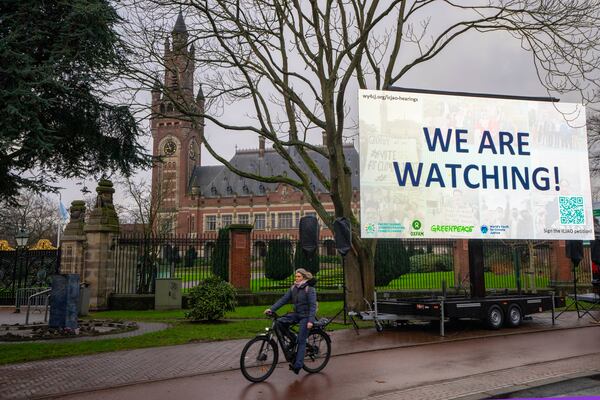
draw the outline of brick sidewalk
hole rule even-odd
[[[210,342],[124,351],[0,366],[0,399],[19,399],[43,397],[87,390],[105,388],[235,369],[239,368],[239,356],[247,339],[221,342]],[[379,334],[373,329],[361,330],[359,337],[351,330],[332,332],[333,354],[338,355],[380,349],[411,346],[488,336],[520,334],[556,329],[566,329],[591,326],[589,320],[579,319],[570,312],[564,315],[553,328],[549,315],[542,314],[536,315],[532,321],[525,321],[521,328],[496,331],[483,330],[478,324],[459,328],[448,328],[446,338],[439,337],[435,329],[425,330],[419,326],[408,327]]]

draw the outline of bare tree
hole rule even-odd
[[[124,189],[131,203],[119,205],[119,215],[122,222],[141,225],[144,238],[151,238],[171,233],[171,229],[176,213],[172,210],[166,209],[164,199],[170,192],[166,181],[158,180],[158,184],[153,197],[152,192],[151,184],[143,179],[137,181],[132,178],[128,177],[117,184]]]
[[[58,203],[46,197],[29,191],[23,191],[18,197],[15,204],[4,202],[0,203],[0,239],[4,239],[15,245],[14,239],[20,228],[25,229],[29,234],[29,245],[35,244],[39,239],[49,239],[57,247],[57,231],[59,222]]]
[[[144,293],[149,290],[156,275],[156,269],[161,252],[161,242],[154,239],[172,233],[173,222],[176,216],[175,212],[165,208],[165,199],[171,192],[167,181],[158,180],[158,186],[153,193],[150,184],[144,180],[136,181],[128,177],[117,184],[125,190],[130,203],[126,205],[121,204],[119,214],[122,222],[126,221],[133,224],[137,224],[141,227],[142,241],[142,251],[136,266],[137,288],[140,293]]]
[[[497,0],[465,2],[459,1],[414,0],[410,1],[344,0],[303,1],[297,0],[132,0],[126,14],[132,24],[127,34],[140,63],[135,75],[147,88],[158,87],[186,120],[198,125],[205,123],[229,133],[244,132],[257,134],[272,142],[275,149],[293,172],[293,176],[270,176],[239,169],[215,151],[213,142],[206,137],[203,142],[210,154],[234,172],[249,179],[285,184],[301,190],[327,226],[331,228],[334,217],[347,217],[352,223],[352,250],[347,257],[345,274],[350,308],[363,308],[363,299],[371,299],[374,286],[374,261],[375,241],[360,238],[358,217],[351,208],[352,193],[351,174],[343,149],[345,138],[356,131],[357,118],[351,107],[358,88],[384,89],[398,83],[406,74],[422,64],[433,60],[449,46],[468,33],[507,32],[530,53],[541,84],[551,93],[578,91],[584,101],[594,101],[599,47],[598,35],[600,2],[596,0]],[[189,52],[200,72],[206,99],[205,108],[199,108],[168,86],[164,86],[154,78],[163,54],[161,47],[179,9],[186,14],[187,27],[183,47],[194,45],[194,50]],[[312,178],[318,180],[328,191],[335,208],[335,216],[328,215],[311,183]],[[329,175],[324,174],[313,160],[315,154],[325,157],[329,164]],[[309,140],[312,132],[325,134],[326,146],[316,146]],[[237,108],[249,110],[244,118],[232,118]],[[300,158],[290,156],[291,148]],[[171,51],[179,51],[176,45]]]

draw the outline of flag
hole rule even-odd
[[[62,204],[62,200],[59,204],[59,213],[61,221],[64,222],[69,218],[69,214],[63,203]]]

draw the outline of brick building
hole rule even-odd
[[[200,151],[204,133],[204,123],[196,126],[182,118],[171,100],[175,99],[189,107],[202,111],[205,101],[200,84],[194,98],[194,46],[188,44],[188,34],[184,19],[180,12],[169,40],[165,41],[163,91],[158,85],[152,91],[152,108],[151,129],[154,141],[153,154],[162,156],[164,161],[153,169],[153,197],[160,206],[159,220],[162,232],[195,236],[214,231],[231,224],[252,224],[256,235],[265,232],[287,235],[296,235],[299,220],[303,215],[316,214],[303,193],[297,189],[283,184],[265,183],[241,177],[231,172],[224,165],[206,166],[201,164]],[[254,174],[266,176],[282,175],[294,178],[295,174],[276,151],[267,147],[263,137],[258,139],[258,149],[237,150],[230,162],[238,168]],[[345,156],[352,173],[353,197],[352,206],[358,212],[359,203],[358,154],[352,143],[344,147]],[[313,177],[313,188],[327,211],[333,212],[333,204],[325,188]],[[327,159],[313,151],[311,156],[327,177],[329,169]],[[302,166],[300,156],[290,147],[289,154]],[[332,237],[331,232],[322,228],[321,237]]]

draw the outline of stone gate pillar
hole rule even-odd
[[[61,256],[60,271],[64,274],[79,274],[81,282],[84,280],[85,262],[85,255],[86,239],[84,229],[85,222],[84,221],[86,207],[84,200],[76,200],[71,203],[70,211],[70,218],[69,222],[65,228],[60,245],[61,249]]]
[[[230,240],[229,255],[229,281],[236,289],[244,291],[249,291],[251,287],[250,285],[251,275],[251,237],[252,225],[237,224],[229,226],[229,236]]]
[[[112,182],[105,179],[101,179],[96,189],[97,195],[96,203],[88,218],[84,230],[88,244],[85,253],[85,269],[83,278],[90,286],[90,309],[96,310],[108,308],[108,299],[114,287],[115,272],[113,252],[114,246],[113,241],[119,233],[119,221],[113,205],[113,196],[114,190]]]

